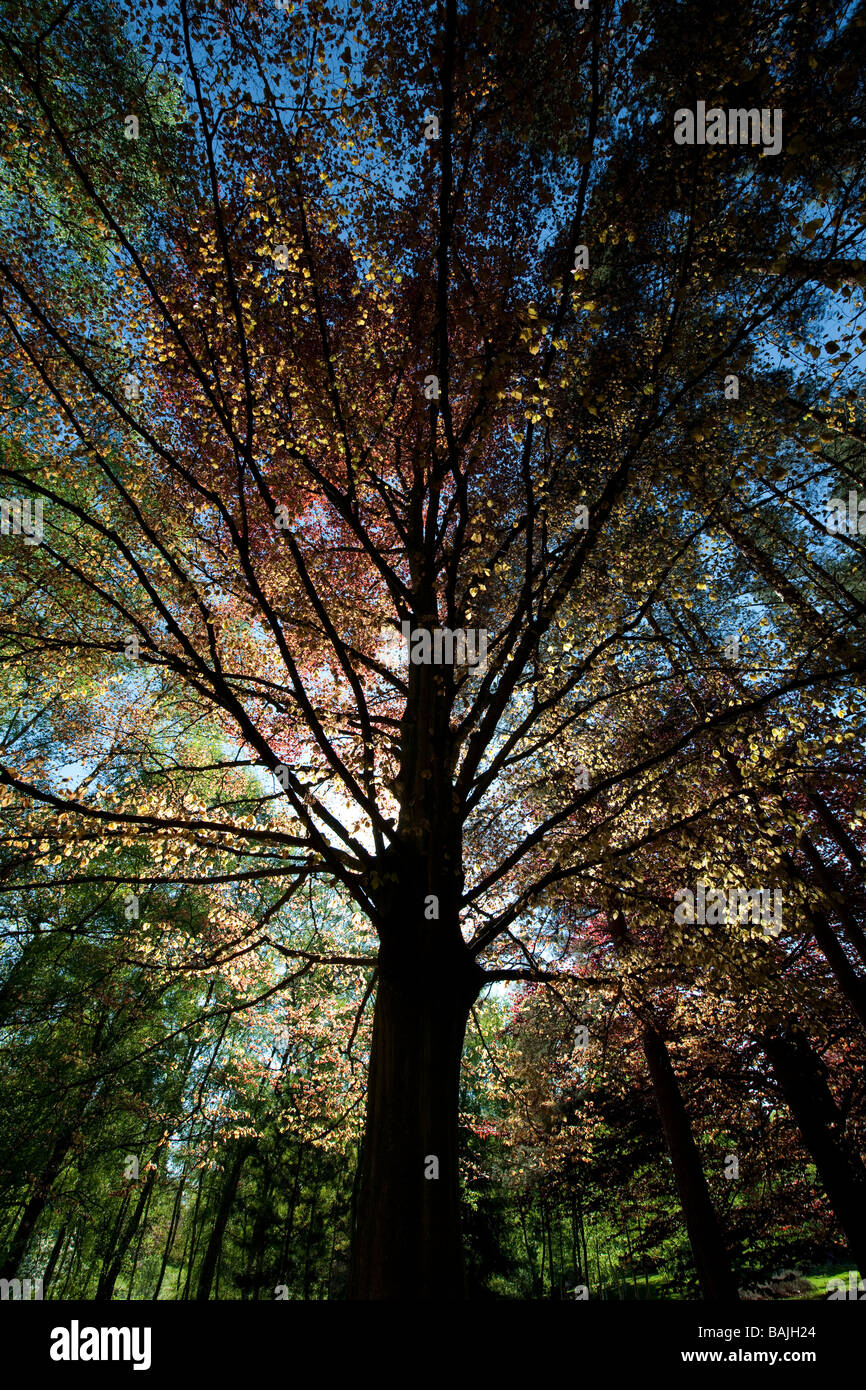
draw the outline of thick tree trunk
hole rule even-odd
[[[683,1099],[664,1041],[655,1029],[648,1025],[643,1028],[642,1042],[665,1135],[703,1297],[707,1300],[738,1300],[738,1290],[703,1170],[700,1154],[696,1145]]]
[[[384,1300],[453,1300],[465,1297],[459,1214],[458,1147],[458,1111],[461,1056],[470,1007],[478,993],[482,973],[469,958],[454,923],[450,932],[444,922],[432,921],[421,926],[404,924],[405,937],[383,938],[374,1016],[365,1128],[350,1281],[350,1298]]]
[[[783,1095],[814,1161],[830,1202],[861,1275],[866,1274],[866,1168],[844,1134],[843,1120],[828,1084],[824,1066],[801,1029],[794,1024],[786,1029],[766,1029],[760,1041],[769,1059]]]

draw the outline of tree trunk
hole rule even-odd
[[[311,1201],[308,1217],[304,1251],[303,1296],[304,1301],[310,1301],[311,1277],[311,1268],[313,1261],[313,1255],[315,1232],[315,1226],[321,1189],[318,1181],[313,1185]]]
[[[143,1243],[148,1232],[148,1220],[150,1203],[153,1195],[151,1191],[146,1202],[139,1230],[138,1238],[133,1254],[126,1294],[127,1302],[132,1299]]]
[[[0,1278],[13,1279],[26,1251],[34,1228],[49,1199],[51,1188],[59,1173],[66,1155],[71,1147],[74,1131],[68,1127],[58,1136],[47,1164],[40,1177],[34,1185],[14,1235],[9,1245],[0,1269]]]
[[[654,1025],[651,1011],[643,1000],[639,999],[634,1009],[642,1024],[642,1043],[657,1107],[660,1115],[703,1297],[707,1300],[738,1299],[738,1291],[722,1233],[705,1178],[700,1153],[694,1139],[690,1120],[664,1038]],[[607,911],[609,930],[619,953],[625,954],[632,944],[625,917],[616,894],[611,894]]]
[[[97,1284],[95,1299],[101,1302],[104,1297],[104,1291],[113,1259],[115,1250],[119,1239],[130,1202],[130,1192],[128,1188],[123,1193],[119,1209],[111,1230],[107,1237],[101,1268]]]
[[[199,1220],[199,1214],[207,1169],[203,1168],[200,1171],[194,1207],[189,1227],[189,1234],[185,1241],[181,1256],[181,1262],[178,1277],[179,1283],[181,1271],[186,1270],[182,1299],[186,1302],[190,1297],[190,1292],[198,1245],[202,1230]],[[211,1125],[210,1134],[211,1141],[216,1128]]]
[[[866,1274],[866,1168],[844,1135],[844,1123],[827,1081],[825,1067],[798,1025],[791,1025],[786,1030],[766,1028],[761,1039],[762,1047],[769,1059],[783,1095],[814,1161],[829,1200],[861,1275]]]
[[[114,1244],[109,1259],[104,1263],[95,1295],[95,1301],[111,1301],[124,1259],[137,1231],[149,1199],[156,1176],[160,1149],[156,1149],[152,1161],[153,1166],[149,1168],[146,1180],[141,1187],[135,1207],[123,1233]]]
[[[693,1137],[690,1121],[664,1041],[655,1029],[647,1025],[643,1029],[642,1042],[673,1168],[703,1297],[707,1300],[737,1300],[738,1291],[706,1181],[699,1152]]]
[[[165,1275],[180,1218],[180,1212],[183,1192],[186,1182],[186,1174],[181,1178],[176,1192],[171,1215],[168,1233],[161,1260],[160,1269],[155,1289],[151,1297],[152,1301],[157,1301]]]
[[[862,874],[864,869],[864,861],[860,851],[844,826],[829,806],[824,798],[817,791],[808,796],[809,802],[817,812],[824,825],[848,859],[850,864],[858,874]]]
[[[58,1264],[60,1256],[67,1234],[67,1226],[63,1225],[58,1234],[42,1276],[43,1284],[43,1290],[50,1288],[51,1279]]]
[[[470,1009],[483,978],[460,939],[455,916],[452,930],[436,919],[414,929],[403,922],[403,934],[382,934],[367,1095],[367,1106],[350,1283],[350,1298],[381,1300],[453,1300],[465,1298],[459,1215],[458,1114],[461,1054]]]
[[[808,835],[804,832],[801,836],[799,843],[815,874],[816,881],[825,894],[828,902],[832,905],[841,922],[845,935],[857,954],[861,962],[866,966],[866,936],[853,914],[847,907],[842,893],[835,887],[829,871],[821,855]]]
[[[275,1224],[275,1216],[272,1197],[273,1189],[273,1178],[266,1160],[262,1156],[261,1163],[261,1173],[262,1191],[260,1207],[255,1219],[248,1256],[251,1261],[255,1258],[254,1287],[256,1291],[254,1297],[258,1298],[263,1282],[266,1253],[269,1245],[268,1237]]]
[[[804,907],[805,915],[818,945],[828,963],[841,992],[848,1001],[863,1027],[866,1028],[866,978],[858,974],[848,957],[826,914],[820,908],[810,908],[807,903]]]
[[[85,1222],[81,1221],[73,1231],[70,1244],[68,1265],[62,1272],[64,1276],[62,1287],[57,1296],[60,1301],[65,1301],[68,1289],[72,1286],[73,1290],[78,1287],[78,1279],[85,1236],[83,1228]]]
[[[305,1147],[303,1142],[299,1142],[297,1149],[298,1156],[295,1171],[292,1190],[288,1199],[288,1214],[283,1232],[279,1266],[277,1273],[278,1282],[289,1285],[289,1257],[300,1188],[301,1184],[301,1177],[305,1154]],[[261,1297],[258,1290],[255,1298]]]
[[[243,1167],[254,1148],[253,1143],[245,1142],[238,1149],[233,1164],[226,1177],[220,1194],[218,1207],[204,1256],[201,1264],[195,1301],[206,1301],[209,1297],[228,1221],[234,1202]]]

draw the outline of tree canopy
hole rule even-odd
[[[720,1138],[739,1162],[756,1114],[776,1162],[784,1125],[793,1124],[856,1265],[866,1267],[863,1083],[855,1078],[866,1023],[861,736],[865,661],[860,495],[866,481],[862,400],[865,20],[846,6],[552,1],[536,7],[446,0],[434,7],[157,2],[139,15],[76,0],[37,11],[8,3],[0,36],[3,89],[0,290],[4,390],[0,471],[8,511],[31,520],[4,537],[0,672],[10,714],[0,754],[2,884],[9,898],[8,977],[37,1000],[58,943],[70,980],[108,969],[112,992],[96,1025],[58,1002],[51,1047],[111,1048],[117,1066],[166,1012],[181,1041],[123,1082],[155,1111],[182,1112],[218,1002],[235,1030],[289,1026],[330,1123],[360,1123],[353,1044],[367,1063],[365,1129],[340,1131],[357,1160],[344,1291],[354,1298],[463,1297],[459,1163],[463,1055],[491,1033],[463,1075],[475,1127],[494,1126],[505,1156],[555,1092],[540,1144],[551,1173],[581,1165],[568,1131],[627,1126],[646,1143],[653,1096],[703,1297],[737,1296],[727,1226],[763,1230],[754,1184],[738,1209],[705,1153]],[[241,1087],[248,1118],[231,1139],[197,1287],[208,1298],[233,1202],[264,1224],[292,1166],[271,1086],[292,1092],[297,1153],[317,1135],[279,1045]],[[40,1156],[18,1155],[17,1189],[60,1177],[73,1132],[61,1115]],[[101,1269],[100,1296],[110,1296],[143,1218],[130,1196]],[[501,1000],[527,986],[505,1063],[484,1077]],[[677,143],[681,110],[730,113],[725,142]],[[68,901],[112,924],[101,941],[61,925]],[[42,1208],[11,1224],[9,1269],[21,1261]],[[255,1125],[274,1141],[254,1189],[245,1175]],[[77,1119],[97,1127],[107,1083],[89,1099],[82,1055]],[[701,1147],[692,1123],[704,1095],[717,1116]],[[781,147],[772,147],[748,114],[774,113]],[[616,1093],[630,1073],[643,1098],[626,1115]],[[238,1080],[221,1052],[223,1114]],[[604,1071],[609,1039],[617,1039],[619,1080]],[[336,1169],[329,1203],[349,1202]],[[753,139],[731,140],[737,111]]]

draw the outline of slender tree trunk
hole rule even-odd
[[[239,1148],[232,1166],[227,1175],[220,1195],[219,1204],[206,1249],[200,1267],[196,1297],[196,1301],[206,1301],[209,1297],[226,1228],[236,1194],[243,1167],[252,1150],[253,1145],[246,1143]]]
[[[822,910],[805,905],[804,911],[816,941],[827,962],[842,993],[848,1001],[863,1027],[866,1028],[866,977],[859,975],[853,966],[827,916]]]
[[[570,1196],[570,1221],[571,1247],[573,1276],[576,1284],[581,1283],[581,1262],[578,1255],[576,1221],[575,1200],[573,1192]]]
[[[564,1272],[565,1268],[565,1259],[563,1243],[563,1217],[561,1207],[557,1204],[557,1224],[556,1228],[557,1236],[558,1268],[558,1273],[557,1286],[558,1292],[557,1296],[561,1299],[563,1297],[562,1288],[565,1276]]]
[[[172,1211],[167,1238],[163,1252],[160,1269],[155,1289],[152,1295],[152,1300],[158,1300],[161,1287],[163,1282],[179,1222],[182,1197],[186,1181],[186,1175],[181,1177],[174,1201]]]
[[[298,1202],[298,1196],[301,1184],[301,1176],[305,1152],[304,1143],[298,1143],[298,1157],[294,1175],[293,1186],[288,1201],[288,1212],[283,1234],[278,1272],[278,1282],[288,1284],[289,1254]],[[257,1290],[256,1298],[260,1296]]]
[[[333,1284],[333,1277],[338,1237],[338,1222],[332,1208],[331,1248],[328,1263],[327,1277],[325,1283],[328,1298],[330,1298]]]
[[[738,1292],[725,1245],[707,1185],[699,1152],[693,1136],[690,1122],[665,1043],[654,1027],[644,1025],[642,1042],[663,1127],[701,1288],[704,1299],[713,1301],[738,1299]]]
[[[862,963],[866,965],[866,936],[846,903],[844,896],[835,886],[831,872],[817,847],[807,832],[803,831],[798,838],[798,846],[808,861],[815,876],[815,882],[825,896],[826,902],[838,916],[846,936]],[[777,790],[782,807],[793,813],[794,809],[780,786]],[[833,815],[820,799],[812,796],[809,803],[823,809],[827,816]],[[840,835],[845,833],[833,816],[837,832],[833,834],[838,844]],[[859,873],[863,871],[860,865],[855,865]],[[852,972],[854,979],[863,978]],[[797,871],[802,882],[807,881]]]
[[[189,1235],[182,1258],[181,1269],[186,1262],[186,1274],[184,1283],[183,1300],[189,1300],[191,1284],[201,1227],[199,1220],[199,1214],[207,1169],[202,1168],[200,1172]],[[211,1139],[214,1132],[213,1126],[210,1131]]]
[[[586,1227],[582,1197],[579,1192],[578,1197],[579,1229],[580,1239],[582,1253],[582,1258],[583,1278],[588,1288],[590,1280],[589,1261],[589,1254],[586,1236]]]
[[[526,1219],[526,1213],[521,1203],[518,1208],[524,1247],[527,1263],[531,1276],[533,1289],[537,1295],[538,1289],[534,1258],[528,1238]]]
[[[67,1127],[58,1137],[47,1164],[40,1177],[34,1185],[0,1268],[0,1278],[14,1278],[21,1260],[25,1254],[33,1229],[48,1201],[52,1185],[57,1177],[72,1143],[73,1131]]]
[[[844,1122],[829,1086],[824,1065],[799,1027],[793,1024],[784,1029],[767,1028],[762,1035],[761,1042],[783,1094],[815,1164],[833,1210],[845,1235],[850,1251],[862,1274],[866,1274],[866,1168],[844,1134]]]
[[[72,1283],[76,1281],[81,1261],[81,1253],[84,1241],[84,1234],[80,1224],[73,1231],[72,1238],[69,1244],[69,1259],[65,1270],[61,1271],[64,1275],[62,1289],[58,1296],[60,1300],[65,1300],[67,1291]]]
[[[819,793],[815,792],[808,796],[809,802],[817,812],[825,827],[845,854],[855,871],[862,874],[864,867],[864,858],[845,827],[836,816],[823,797]]]
[[[115,1251],[123,1226],[130,1200],[130,1190],[126,1189],[123,1193],[119,1208],[106,1244],[97,1284],[97,1290],[94,1296],[96,1300],[102,1301],[104,1297],[103,1293],[114,1256]]]
[[[42,1276],[43,1282],[43,1290],[49,1289],[50,1284],[54,1271],[58,1264],[59,1259],[67,1234],[67,1228],[64,1224],[60,1230],[56,1239],[44,1271]]]
[[[153,1194],[151,1190],[146,1201],[138,1237],[133,1255],[127,1287],[126,1300],[131,1300],[143,1244],[147,1229],[150,1202]]]
[[[179,1296],[181,1276],[186,1270],[186,1276],[183,1292],[180,1296],[182,1301],[188,1300],[191,1274],[191,1267],[188,1258],[192,1235],[185,1232],[183,1237],[175,1289],[175,1300]]]
[[[434,919],[421,925],[397,922],[383,934],[375,1007],[356,1225],[353,1244],[350,1298],[394,1300],[452,1300],[465,1298],[459,1215],[458,1120],[460,1065],[467,1020],[483,976],[460,939],[456,916],[451,924]]]
[[[674,1174],[702,1293],[704,1300],[737,1300],[739,1296],[721,1228],[710,1195],[685,1103],[663,1037],[654,1025],[651,1011],[639,997],[634,1007],[642,1026],[642,1044]],[[616,895],[612,893],[607,913],[610,932],[619,953],[626,954],[631,945],[627,924]]]
[[[272,1198],[273,1180],[267,1163],[263,1159],[261,1173],[261,1197],[259,1210],[256,1215],[251,1239],[250,1260],[255,1259],[254,1288],[258,1291],[263,1283],[265,1257],[268,1246],[268,1234],[274,1223],[274,1215]],[[258,1297],[258,1292],[253,1296]]]
[[[315,1223],[317,1215],[320,1192],[320,1187],[318,1183],[313,1186],[312,1197],[308,1218],[304,1255],[303,1298],[306,1302],[310,1297],[310,1279],[315,1230]]]
[[[140,1190],[136,1204],[123,1232],[113,1249],[110,1261],[104,1265],[95,1296],[96,1301],[110,1301],[127,1251],[137,1231],[150,1196],[156,1176],[159,1153],[157,1148],[152,1161],[154,1166],[149,1169],[147,1177]]]
[[[635,1298],[637,1297],[636,1281],[634,1269],[634,1251],[632,1242],[630,1226],[627,1217],[624,1223],[624,1233],[629,1256],[630,1272],[633,1293]]]
[[[835,887],[829,870],[816,846],[805,832],[800,836],[799,845],[814,871],[817,884],[825,894],[828,902],[832,905],[841,922],[845,934],[863,964],[866,964],[866,936],[845,902],[842,894]],[[790,804],[785,797],[784,802],[786,806]]]

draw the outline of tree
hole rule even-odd
[[[588,903],[649,844],[676,866],[680,833],[735,804],[743,789],[702,777],[673,792],[684,765],[697,770],[724,732],[755,748],[768,714],[796,729],[805,710],[818,743],[832,739],[829,695],[859,710],[862,605],[842,561],[817,555],[780,517],[822,529],[814,469],[793,456],[838,440],[832,462],[859,479],[855,325],[843,317],[862,280],[862,24],[843,7],[735,5],[708,20],[703,6],[605,2],[584,13],[557,2],[527,13],[445,0],[423,21],[404,3],[340,14],[179,0],[129,32],[166,82],[183,84],[184,119],[174,138],[184,173],[168,203],[149,198],[133,167],[112,170],[47,74],[76,6],[2,45],[46,137],[34,158],[95,221],[110,245],[118,288],[109,314],[50,298],[41,260],[18,235],[0,261],[6,366],[27,406],[8,414],[4,482],[46,508],[42,544],[7,539],[3,659],[13,673],[37,663],[59,709],[81,679],[98,695],[67,736],[106,770],[82,792],[67,791],[37,738],[19,740],[0,770],[14,886],[41,865],[54,883],[115,880],[98,856],[136,841],[149,845],[149,881],[212,885],[229,911],[244,892],[245,932],[271,950],[270,925],[311,879],[331,883],[344,906],[343,942],[277,948],[288,961],[375,969],[375,1000],[351,1285],[354,1298],[462,1297],[458,1175],[458,1079],[469,1008],[490,982],[554,979],[563,926],[548,907],[573,882]],[[693,610],[710,638],[707,668],[726,670],[724,590],[759,598],[761,615],[741,622],[775,654],[706,715],[675,699],[660,719],[650,611],[662,603]],[[676,144],[673,114],[707,97],[727,107],[784,112],[782,149]],[[142,788],[139,770],[154,719],[171,715],[183,750],[198,722],[221,730],[222,749],[205,763],[162,757]],[[258,792],[241,803],[226,791],[239,763],[259,768]],[[118,343],[137,347],[138,398],[122,387]],[[573,776],[554,755],[565,744],[582,754]],[[800,342],[817,364],[806,374],[794,356]],[[815,343],[829,314],[835,338]]]

